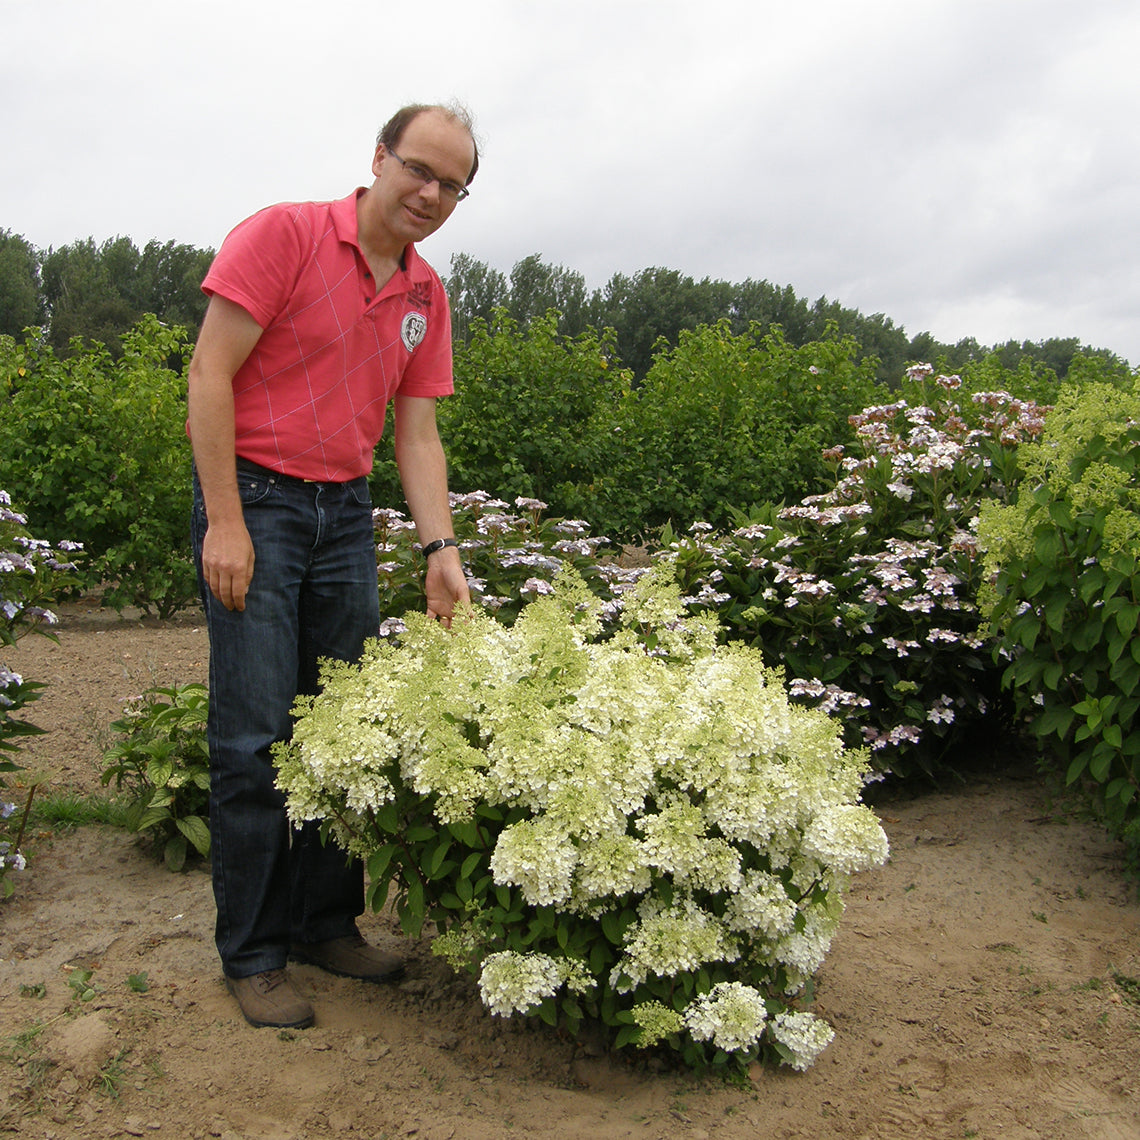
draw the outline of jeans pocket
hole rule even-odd
[[[238,488],[241,501],[244,506],[252,506],[264,500],[272,491],[275,479],[272,473],[257,471],[240,468],[237,473]]]
[[[346,493],[349,499],[362,507],[371,508],[370,491],[367,476],[362,476],[345,484]]]

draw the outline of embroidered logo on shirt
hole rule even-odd
[[[410,300],[419,307],[426,310],[431,308],[431,289],[429,284],[425,282],[417,282],[411,288],[409,294]]]
[[[404,315],[401,327],[401,339],[408,352],[412,352],[424,338],[427,330],[427,319],[422,313],[415,311],[410,311]]]

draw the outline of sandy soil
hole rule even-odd
[[[223,987],[211,940],[212,906],[208,876],[201,868],[171,875],[122,832],[93,827],[34,841],[14,899],[0,905],[0,1131],[33,1137],[177,1136],[194,1138],[413,1137],[417,1140],[488,1140],[501,1137],[664,1137],[1085,1138],[1137,1140],[1140,1122],[1140,910],[1122,877],[1121,853],[1096,826],[1053,814],[1034,779],[1006,776],[988,778],[951,794],[928,794],[877,805],[893,847],[889,865],[857,879],[840,934],[819,977],[817,1008],[836,1028],[837,1038],[809,1073],[760,1069],[746,1089],[645,1068],[636,1055],[608,1055],[539,1027],[494,1019],[483,1012],[471,985],[430,956],[426,943],[407,944],[409,975],[399,986],[376,987],[295,967],[296,981],[318,1006],[317,1026],[297,1034],[250,1029]],[[51,684],[32,718],[51,731],[27,748],[28,759],[60,788],[96,789],[100,750],[123,700],[152,684],[206,679],[206,636],[195,617],[162,624],[73,611],[60,629],[61,645],[29,638],[7,656],[9,666]],[[365,933],[393,947],[402,941],[389,918],[365,916]],[[82,1002],[68,980],[77,966],[91,971],[97,993]],[[127,978],[146,973],[146,991],[133,993]]]

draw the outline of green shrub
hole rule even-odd
[[[1025,476],[1016,503],[985,505],[978,530],[989,580],[981,597],[1007,665],[1003,678],[1044,746],[1043,763],[1062,759],[1067,784],[1087,787],[1112,831],[1128,843],[1134,868],[1140,870],[1140,739],[1136,717],[1140,706],[1140,487],[1137,476],[1140,453],[1140,387],[1135,377],[1129,389],[1097,382],[1065,387],[1038,443],[1021,450]]]
[[[207,689],[202,684],[187,684],[179,687],[153,688],[131,701],[111,727],[122,738],[104,753],[103,786],[114,782],[117,791],[125,788],[129,796],[125,817],[127,828],[152,840],[171,870],[180,870],[185,864],[190,846],[202,856],[209,854],[210,838],[207,820],[210,782],[209,755],[205,729],[208,709]]]
[[[1030,355],[1021,356],[1011,367],[1008,363],[1009,354],[1002,349],[963,364],[958,371],[962,384],[959,394],[963,418],[973,427],[978,422],[972,411],[971,397],[978,393],[1001,391],[1015,399],[1050,407],[1057,399],[1062,386],[1057,370],[1044,360]],[[1125,362],[1101,351],[1085,349],[1074,352],[1064,364],[1064,384],[1069,387],[1096,382],[1128,387],[1131,383],[1131,372]],[[925,403],[930,385],[928,378],[907,376],[901,383],[900,394],[913,403]],[[939,372],[944,373],[952,371],[939,362]],[[1055,359],[1058,368],[1062,361]]]
[[[584,500],[579,510],[593,525],[623,539],[652,533],[668,522],[681,527],[699,518],[721,528],[730,521],[731,511],[826,489],[829,470],[819,457],[825,444],[851,439],[847,418],[875,398],[874,360],[855,363],[857,345],[847,337],[792,347],[780,333],[733,335],[727,321],[681,333],[678,347],[659,352],[643,382],[614,415],[612,459],[590,490],[593,503]]]
[[[556,312],[533,320],[525,330],[500,310],[490,323],[474,320],[469,344],[455,348],[455,394],[438,404],[439,429],[447,449],[450,485],[469,488],[492,487],[503,499],[536,498],[549,503],[556,514],[565,517],[581,513],[585,499],[579,487],[588,486],[609,461],[612,445],[606,434],[607,418],[629,390],[629,374],[610,365],[614,354],[611,334],[589,331],[573,338],[558,334]],[[389,438],[380,447],[372,483],[376,503],[392,507],[403,501]]]
[[[0,418],[0,454],[21,457],[6,470],[10,493],[26,505],[32,527],[55,543],[66,537],[83,543],[88,554],[81,576],[83,588],[104,591],[104,602],[117,608],[132,604],[166,617],[197,598],[197,586],[187,537],[190,502],[190,455],[185,433],[186,377],[167,368],[167,361],[189,351],[185,330],[165,327],[148,315],[123,337],[123,355],[115,361],[101,345],[74,344],[72,355],[63,361],[45,344],[0,337],[0,393],[5,396],[6,414]]]

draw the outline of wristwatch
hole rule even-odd
[[[425,559],[434,553],[446,547],[458,547],[458,541],[454,538],[450,537],[438,539],[421,547],[421,554]]]

